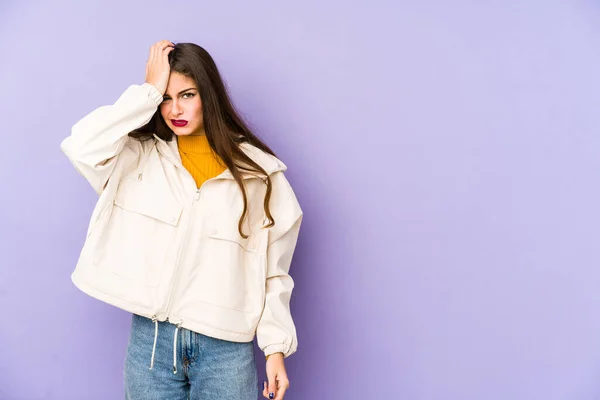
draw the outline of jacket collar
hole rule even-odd
[[[240,144],[240,148],[244,151],[245,154],[262,167],[266,171],[268,175],[280,171],[284,171],[288,168],[281,160],[263,151],[250,143],[245,142]],[[176,166],[180,168],[184,168],[181,159],[176,140],[174,139],[169,142],[165,141],[155,134],[153,134],[158,151],[168,160]],[[233,179],[233,175],[228,168],[218,177]],[[257,176],[248,172],[240,171],[243,179],[255,177]]]

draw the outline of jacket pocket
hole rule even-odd
[[[205,223],[203,230],[202,248],[193,278],[193,284],[195,296],[198,300],[220,307],[247,313],[254,313],[261,310],[264,294],[265,277],[263,242],[266,243],[266,231],[262,230],[252,234],[247,238],[243,238],[238,231],[238,219],[220,215],[216,215],[208,218]]]
[[[141,285],[153,287],[158,286],[165,263],[169,247],[173,243],[173,239],[183,208],[168,192],[159,192],[150,188],[141,181],[129,180],[122,180],[112,205],[112,211],[108,222],[97,245],[94,261],[98,267]]]

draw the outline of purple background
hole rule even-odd
[[[100,105],[112,103],[130,83],[142,83],[148,49],[157,40],[191,41],[205,46],[214,56],[241,111],[290,168],[287,173],[306,214],[292,269],[296,282],[292,307],[298,328],[300,350],[286,362],[292,387],[286,399],[531,400],[588,400],[600,398],[600,192],[598,188],[600,105],[600,6],[594,1],[373,1],[362,5],[346,1],[238,2],[83,2],[75,1],[0,3],[0,75],[2,122],[0,157],[0,309],[0,399],[122,399],[122,367],[131,315],[83,295],[70,281],[96,196],[60,151],[59,144],[77,120]]]

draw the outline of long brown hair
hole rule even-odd
[[[200,97],[202,105],[204,127],[208,142],[213,151],[220,157],[232,174],[239,186],[242,193],[244,205],[243,212],[238,224],[238,230],[243,238],[249,238],[242,231],[242,224],[247,212],[247,195],[240,170],[248,171],[262,175],[267,187],[264,202],[264,209],[269,222],[265,227],[272,227],[275,223],[270,211],[269,203],[272,190],[271,179],[263,168],[244,153],[240,147],[240,143],[247,142],[267,153],[275,156],[274,152],[253,133],[234,108],[220,74],[213,59],[205,49],[193,43],[178,43],[168,55],[171,73],[176,72],[192,79],[196,84]],[[173,141],[174,134],[163,119],[159,109],[146,125],[129,133],[129,136],[142,141],[151,139],[154,134],[166,141]]]

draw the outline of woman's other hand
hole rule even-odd
[[[268,399],[283,400],[286,391],[289,387],[289,382],[286,371],[284,361],[284,357],[282,353],[276,353],[269,356],[266,362],[266,370],[268,382],[263,382],[263,396]]]

